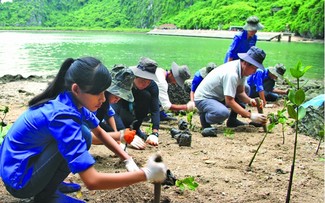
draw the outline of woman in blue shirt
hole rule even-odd
[[[233,41],[228,50],[225,57],[224,62],[225,63],[230,61],[239,59],[238,54],[239,53],[246,53],[251,47],[256,45],[257,39],[256,33],[258,29],[259,30],[263,29],[264,27],[259,21],[259,20],[256,16],[252,16],[248,18],[247,19],[246,23],[244,26],[242,31],[234,36]]]
[[[81,179],[89,190],[111,189],[130,185],[145,180],[161,182],[165,179],[166,169],[164,163],[156,163],[153,156],[149,159],[146,167],[140,170],[130,156],[120,148],[116,141],[99,126],[99,121],[93,113],[105,102],[104,91],[111,85],[111,77],[106,67],[98,60],[92,57],[76,59],[69,58],[64,61],[57,75],[44,92],[32,99],[29,103],[29,109],[22,114],[12,126],[0,147],[0,175],[8,191],[17,198],[25,198],[34,197],[34,202],[85,202],[65,195],[57,190],[59,184],[67,177],[70,172],[79,174]],[[108,174],[98,172],[94,167],[95,160],[88,151],[91,144],[91,133],[101,140],[107,147],[125,161],[127,169],[133,172]],[[135,134],[135,132],[127,130],[121,133],[121,140],[127,134]],[[87,124],[91,131],[82,124]]]

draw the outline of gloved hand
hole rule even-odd
[[[155,156],[152,156],[148,159],[147,166],[141,169],[144,171],[144,172],[148,181],[150,182],[159,183],[163,182],[166,178],[167,168],[163,162],[157,162],[155,161],[158,155],[153,155]]]
[[[144,149],[146,146],[145,142],[138,136],[136,134],[133,140],[130,144],[131,146],[137,149]]]
[[[131,130],[128,128],[124,129],[126,130],[120,130],[120,140],[123,144],[124,143],[130,144],[133,140],[135,136],[136,132],[135,130]]]
[[[264,125],[265,125],[267,121],[267,117],[263,114],[257,113],[251,113],[250,119],[254,122],[257,123]]]
[[[251,98],[250,101],[250,105],[254,107],[258,106],[257,105],[257,104],[256,100]],[[261,109],[263,106],[264,108],[264,104],[263,100],[260,100]]]
[[[186,105],[187,109],[185,110],[189,111],[193,111],[195,108],[195,103],[193,101],[189,101]]]
[[[134,161],[132,157],[129,158],[125,160],[124,159],[125,166],[129,172],[137,171],[140,170],[136,163]]]
[[[154,146],[158,146],[158,136],[159,136],[157,132],[155,133],[153,133],[148,136],[146,140],[146,144],[147,143]]]

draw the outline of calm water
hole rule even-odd
[[[147,56],[157,61],[160,67],[169,69],[173,60],[180,65],[185,64],[190,67],[192,74],[201,67],[205,66],[208,62],[223,63],[224,56],[232,40],[228,39],[181,37],[138,34],[101,32],[14,32],[0,31],[0,76],[7,74],[15,75],[19,73],[26,77],[30,75],[43,75],[56,74],[62,62],[68,57],[77,58],[83,56],[94,56],[102,60],[107,67],[111,67],[115,64],[122,63],[130,66],[136,64],[141,56]],[[296,65],[300,59],[303,65],[309,65],[314,66],[305,77],[322,79],[324,75],[324,44],[308,43],[268,42],[260,41],[256,45],[263,49],[267,54],[264,66],[272,66],[278,63],[282,63],[288,68]]]

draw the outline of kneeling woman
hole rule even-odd
[[[8,191],[17,198],[25,198],[34,197],[34,202],[84,202],[67,196],[57,190],[62,181],[67,177],[70,172],[79,174],[81,179],[89,190],[111,189],[130,185],[142,181],[161,182],[165,179],[166,169],[164,163],[156,163],[153,157],[149,158],[147,166],[140,170],[130,156],[122,150],[114,139],[99,126],[99,121],[93,113],[98,109],[105,100],[104,91],[111,85],[111,77],[106,67],[97,59],[90,57],[86,57],[75,60],[70,57],[64,61],[56,77],[46,90],[29,102],[29,109],[21,115],[13,125],[6,136],[4,141],[0,147],[0,175]],[[110,174],[97,172],[93,165],[95,161],[88,151],[91,144],[92,133],[99,139],[112,151],[125,161],[128,172]],[[83,125],[87,124],[91,131]],[[120,134],[122,141],[124,133]]]

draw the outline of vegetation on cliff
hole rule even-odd
[[[225,0],[145,0],[141,1],[135,0],[13,0],[12,4],[8,2],[0,4],[0,26],[4,28],[39,27],[50,29],[66,28],[73,29],[95,29],[132,28],[151,29],[162,24],[175,24],[178,28],[187,29],[229,29],[230,26],[239,26],[244,25],[246,18],[251,15],[257,15],[265,26],[264,31],[288,31],[293,32],[300,36],[314,38],[324,38],[324,0],[311,0],[307,1],[299,0],[250,0],[246,1],[238,0],[234,0],[230,2]]]

